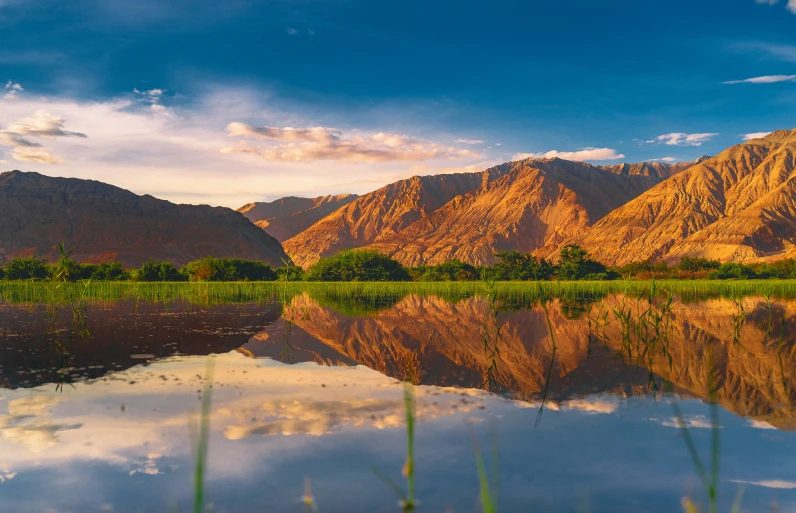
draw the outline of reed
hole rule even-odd
[[[484,295],[483,282],[201,282],[64,282],[54,290],[50,281],[0,281],[0,301],[7,303],[43,304],[52,302],[66,305],[82,288],[86,299],[108,301],[131,299],[160,303],[175,301],[203,304],[235,303],[273,301],[306,292],[314,297],[325,298],[331,301],[343,301],[357,298],[375,305],[408,295],[435,296],[453,300]],[[593,301],[617,293],[632,295],[648,294],[652,287],[650,281],[630,280],[626,281],[564,282],[560,281],[494,282],[491,293],[506,307],[530,306],[545,298],[556,298],[577,301]],[[656,283],[656,293],[666,291],[686,302],[709,298],[734,298],[755,295],[779,299],[796,299],[796,280],[693,281],[669,280]]]

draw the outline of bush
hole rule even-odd
[[[560,260],[556,272],[557,278],[561,280],[612,280],[619,277],[617,273],[613,271],[609,271],[605,265],[590,258],[588,252],[579,246],[575,245],[566,245],[560,251]]]
[[[277,275],[279,280],[290,281],[300,281],[304,280],[305,273],[303,268],[299,266],[292,265],[288,267],[281,267],[276,270]]]
[[[191,281],[273,281],[278,278],[277,273],[272,270],[270,266],[261,262],[232,258],[223,258],[219,259],[210,257],[190,262],[181,269],[181,273],[188,276]]]
[[[677,266],[681,271],[698,271],[718,269],[722,264],[717,260],[711,260],[704,258],[683,257],[680,261]]]
[[[783,279],[796,278],[796,260],[792,259],[785,259],[779,261],[767,264],[763,264],[758,271],[758,277],[763,278],[774,278]]]
[[[46,260],[31,257],[29,258],[15,258],[4,268],[4,276],[6,280],[46,279],[50,274]]]
[[[92,280],[105,281],[122,281],[130,278],[130,273],[123,269],[120,262],[105,262],[98,265],[94,265],[92,272],[88,275]],[[87,270],[90,264],[84,264],[83,268]]]
[[[458,260],[450,260],[443,263],[432,266],[424,266],[409,271],[417,281],[472,281],[480,279],[479,272],[477,268],[470,264],[465,263]]]
[[[166,261],[158,262],[151,259],[144,263],[140,269],[136,272],[136,279],[139,281],[146,281],[150,282],[157,281],[187,281],[187,276],[181,273],[170,263]]]
[[[311,281],[410,281],[411,277],[406,268],[388,256],[381,254],[374,250],[347,250],[327,258],[323,258],[307,270],[305,274],[305,279]]]
[[[554,266],[544,258],[540,259],[529,254],[523,254],[517,251],[512,251],[508,252],[499,252],[495,255],[498,261],[493,265],[489,272],[491,277],[498,280],[548,280],[554,275]]]
[[[721,280],[732,279],[752,279],[757,278],[757,274],[752,267],[746,265],[730,262],[721,264],[718,269],[711,271],[708,275],[708,279],[717,279]]]

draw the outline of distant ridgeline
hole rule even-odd
[[[99,264],[80,264],[64,255],[56,264],[48,264],[45,259],[29,258],[14,258],[0,269],[0,278],[7,280],[43,280],[54,279],[72,281],[86,280],[107,281],[173,282],[182,281],[319,281],[337,282],[346,281],[418,281],[422,282],[495,280],[500,281],[578,280],[653,279],[782,279],[796,278],[796,260],[790,259],[749,265],[699,258],[683,257],[676,266],[670,267],[665,261],[655,262],[649,260],[611,267],[594,260],[586,250],[576,245],[568,245],[561,248],[556,262],[515,251],[496,253],[496,264],[488,266],[476,266],[457,260],[450,260],[437,265],[406,267],[393,258],[370,249],[345,250],[327,258],[322,258],[306,270],[294,265],[275,268],[261,262],[234,258],[205,258],[192,261],[179,268],[170,262],[149,260],[137,269],[125,269],[120,262],[107,262]]]

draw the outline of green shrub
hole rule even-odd
[[[783,279],[796,278],[796,260],[792,259],[786,259],[775,262],[763,264],[758,271],[758,278],[774,278]]]
[[[711,260],[704,258],[683,257],[676,267],[683,271],[699,271],[719,269],[721,263],[717,260]]]
[[[579,246],[575,245],[567,245],[560,249],[560,259],[556,271],[557,278],[561,280],[611,280],[619,277],[617,273],[613,271],[609,271],[605,265],[590,258],[588,252]]]
[[[261,262],[232,258],[219,258],[206,257],[206,258],[190,262],[181,269],[181,273],[188,276],[191,281],[275,281],[278,277],[277,273],[268,265]]]
[[[93,280],[104,281],[121,281],[130,279],[130,273],[124,270],[120,262],[105,262],[98,265],[94,265],[89,277]],[[90,264],[83,264],[83,267],[87,272]]]
[[[720,265],[717,270],[711,271],[708,275],[708,279],[718,279],[722,280],[731,279],[753,279],[758,277],[756,271],[750,266],[732,262],[727,262]]]
[[[437,265],[417,267],[409,272],[416,281],[474,281],[480,279],[480,274],[478,270],[475,266],[456,260],[450,260]]]
[[[5,267],[4,274],[6,280],[13,280],[44,279],[50,276],[50,272],[46,260],[32,257],[28,258],[15,258]]]
[[[279,280],[294,281],[300,281],[304,280],[305,272],[303,268],[299,266],[292,265],[288,267],[281,267],[276,270],[277,275]]]
[[[161,262],[157,262],[152,259],[144,263],[141,268],[137,271],[135,276],[138,281],[145,281],[149,282],[158,281],[187,281],[188,277],[178,271],[176,267],[169,262],[165,261]]]
[[[548,280],[554,275],[554,266],[544,258],[540,259],[529,254],[523,254],[517,251],[512,251],[508,252],[499,252],[495,255],[498,261],[492,266],[488,273],[493,278],[499,280]]]
[[[408,271],[398,262],[389,257],[373,250],[347,250],[327,258],[323,258],[309,268],[305,274],[305,279],[309,281],[410,281],[411,277]]]

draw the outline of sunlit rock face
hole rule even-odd
[[[286,256],[279,242],[251,223],[242,215],[228,208],[175,204],[146,195],[139,196],[129,191],[96,181],[49,177],[35,173],[13,171],[0,174],[0,252],[6,260],[16,256],[36,256],[55,261],[59,254],[56,243],[61,242],[68,248],[75,248],[71,256],[79,262],[120,261],[125,268],[136,268],[151,258],[170,261],[177,266],[208,256],[252,259],[278,266]]]
[[[256,202],[245,205],[237,210],[254,223],[280,242],[285,241],[310,227],[316,222],[340,208],[355,200],[358,196],[354,194],[342,194],[309,198],[287,197],[270,202]]]
[[[607,264],[618,264],[650,258],[677,261],[684,256],[741,261],[792,258],[796,255],[796,153],[796,131],[783,130],[731,147],[715,157],[705,160],[655,187],[603,218],[584,235],[575,238],[596,257]]]
[[[740,415],[753,417],[785,429],[796,429],[796,369],[794,365],[796,354],[796,304],[788,301],[771,304],[752,298],[743,300],[744,321],[738,325],[739,305],[730,300],[709,300],[695,304],[676,301],[656,334],[651,315],[642,335],[637,321],[628,340],[614,311],[645,311],[649,304],[630,298],[612,297],[591,305],[568,305],[557,301],[548,311],[555,340],[555,354],[544,310],[539,305],[517,311],[494,312],[487,301],[479,297],[452,303],[436,297],[409,296],[390,308],[369,315],[345,316],[303,294],[292,301],[294,325],[277,322],[243,346],[254,354],[339,365],[362,364],[397,378],[426,384],[451,385],[491,389],[529,400],[538,400],[543,394],[548,400],[559,402],[603,392],[625,396],[673,391],[707,400],[715,388],[715,400]],[[608,326],[597,326],[603,312],[610,313]],[[499,327],[498,355],[492,356]],[[572,310],[581,314],[573,319]]]
[[[415,177],[396,182],[356,199],[285,242],[285,249],[296,263],[306,267],[319,259],[347,248],[370,247],[391,255],[405,265],[435,264],[454,258],[474,264],[492,264],[496,250],[535,251],[545,255],[555,252],[560,245],[610,212],[667,178],[680,172],[691,164],[649,163],[603,167],[557,159],[527,159],[508,163],[477,173]]]

